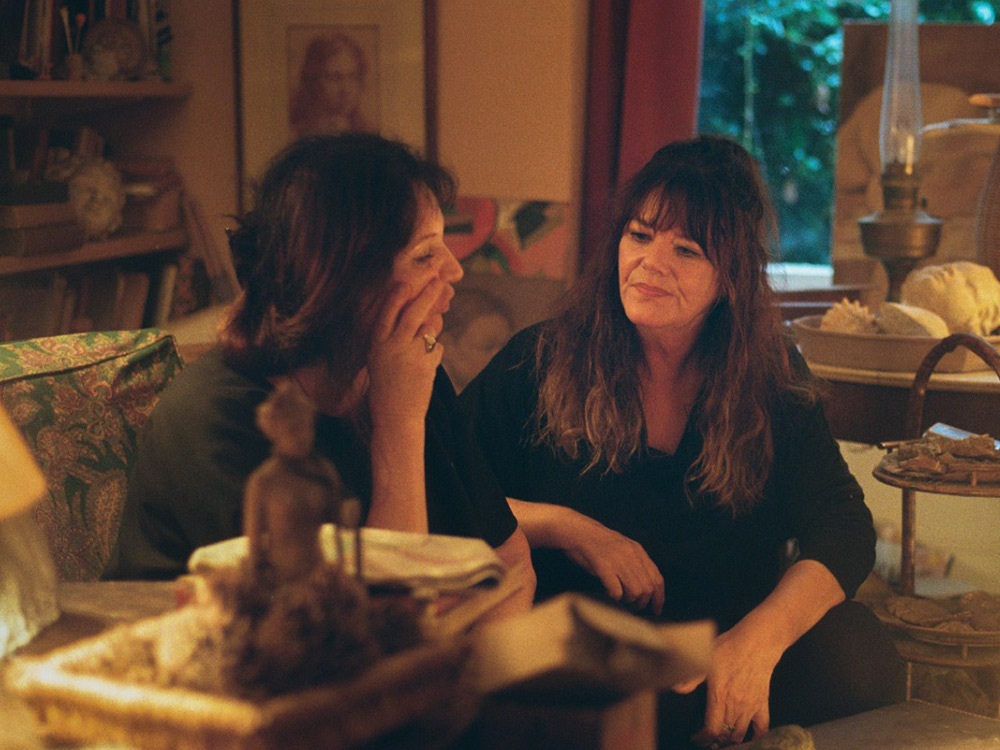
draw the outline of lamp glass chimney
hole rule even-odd
[[[918,40],[918,0],[891,0],[888,44],[880,124],[880,155],[883,172],[895,164],[906,174],[912,174],[919,159],[922,122],[919,69]]]

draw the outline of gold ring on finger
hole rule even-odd
[[[438,343],[436,337],[430,334],[423,334],[423,338],[425,345],[425,351],[430,354],[435,348]]]

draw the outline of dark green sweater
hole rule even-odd
[[[254,408],[266,398],[272,388],[266,380],[228,366],[219,350],[211,350],[184,369],[165,391],[140,434],[138,454],[130,479],[120,535],[117,563],[110,567],[106,578],[169,578],[185,572],[186,561],[195,548],[242,534],[242,490],[247,477],[270,453],[270,445],[254,424]],[[496,548],[512,534],[517,524],[458,407],[454,391],[446,374],[439,368],[427,417],[425,456],[429,524],[431,533],[481,537]],[[372,481],[369,451],[345,420],[318,415],[315,449],[334,463],[347,487],[361,499],[365,515],[370,505]]]

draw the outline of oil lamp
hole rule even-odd
[[[889,33],[882,99],[879,140],[882,172],[883,210],[857,220],[865,255],[881,260],[889,279],[887,300],[898,301],[903,280],[916,264],[935,253],[941,234],[941,221],[921,210],[919,198],[919,163],[922,120],[919,73],[917,0],[891,0]]]

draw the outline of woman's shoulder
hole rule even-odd
[[[504,373],[512,371],[534,371],[536,356],[539,341],[542,337],[549,321],[543,321],[531,325],[514,333],[507,342],[492,358],[482,372],[488,374]]]
[[[215,348],[205,353],[183,368],[162,394],[152,414],[158,423],[175,422],[193,427],[198,424],[224,417],[238,420],[242,417],[252,423],[253,408],[266,398],[269,388],[265,379],[254,377],[235,368],[227,363],[221,349]]]

